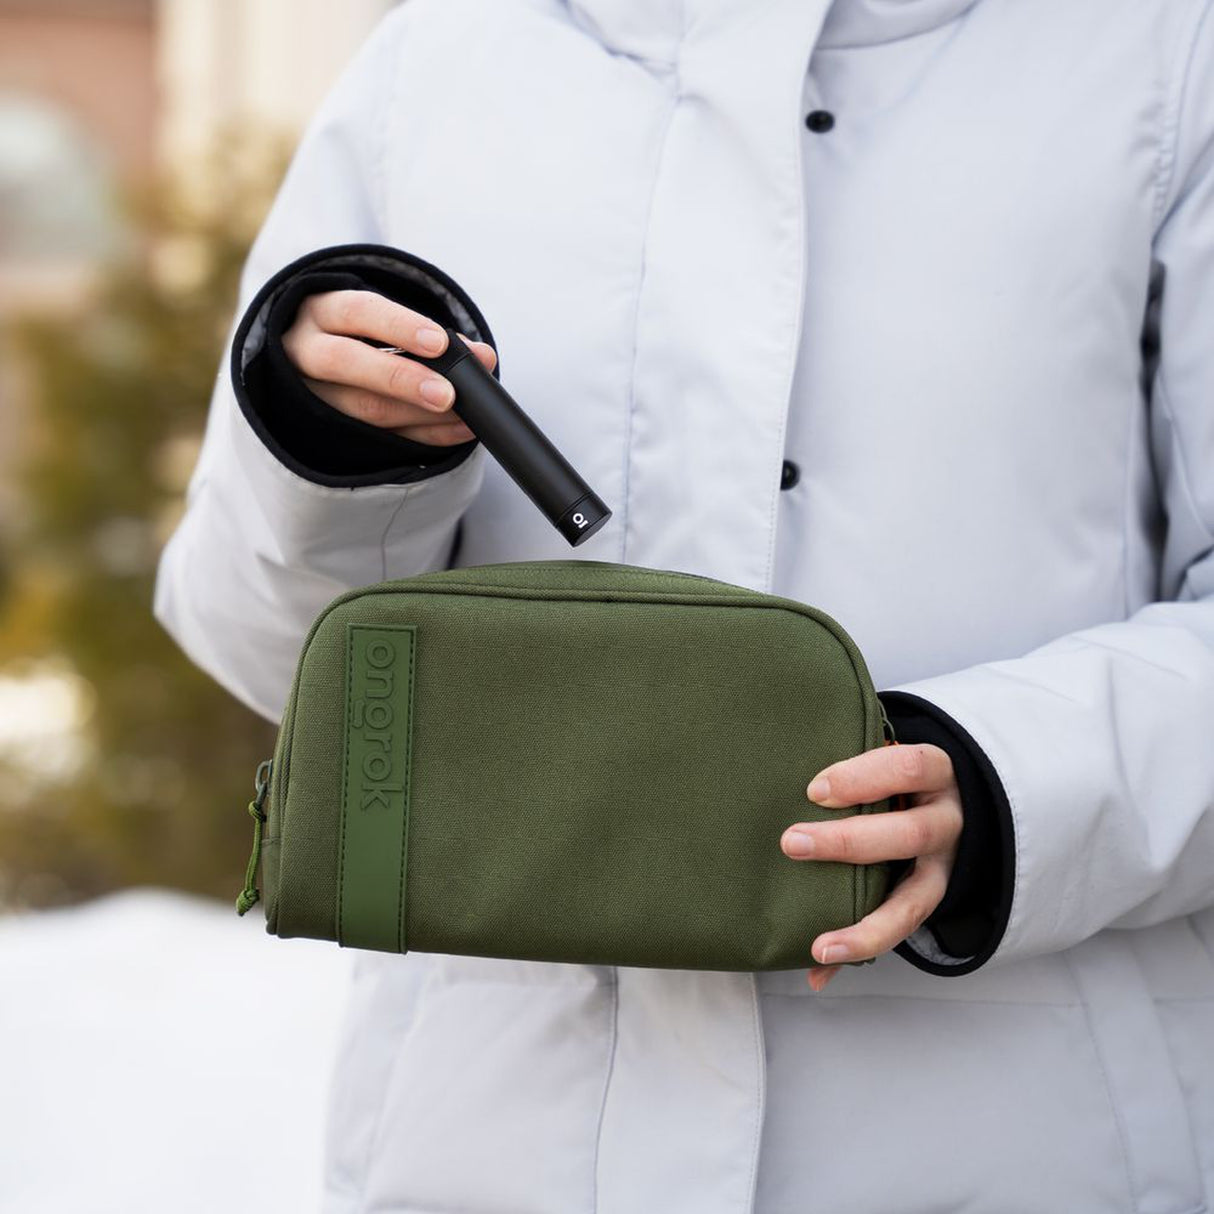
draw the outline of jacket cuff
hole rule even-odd
[[[325,486],[349,488],[383,484],[408,484],[453,470],[466,460],[480,443],[475,439],[448,447],[416,442],[338,411],[311,392],[287,357],[281,343],[305,297],[334,289],[372,290],[497,349],[487,323],[467,293],[440,269],[407,252],[378,245],[341,245],[315,251],[283,268],[260,289],[242,318],[232,344],[231,376],[240,410],[260,440],[281,464],[303,479]],[[492,373],[500,379],[500,363]]]
[[[1004,935],[1010,915],[1015,876],[1015,849],[1011,809],[1000,778],[983,750],[957,721],[932,702],[906,692],[886,691],[879,695],[898,741],[931,743],[946,751],[952,763],[963,807],[963,825],[951,877],[942,901],[918,932],[894,950],[918,968],[934,974],[957,976],[972,972],[992,957]]]

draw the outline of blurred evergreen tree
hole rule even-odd
[[[8,520],[0,571],[0,677],[42,667],[61,672],[92,706],[81,726],[83,745],[74,763],[38,771],[13,753],[0,759],[0,904],[36,906],[73,901],[124,886],[149,883],[231,898],[239,887],[250,838],[246,808],[256,763],[272,749],[273,730],[191,665],[150,614],[157,554],[178,516],[233,312],[240,267],[286,162],[279,144],[254,147],[246,139],[219,156],[206,177],[222,184],[216,204],[203,206],[178,186],[160,185],[132,204],[134,240],[124,257],[102,270],[96,288],[66,314],[17,321],[8,337],[26,386],[27,407],[17,474],[18,518]]]

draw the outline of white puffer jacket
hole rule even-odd
[[[362,958],[335,1087],[326,1208],[333,1214],[945,1214],[1196,1214],[1214,1194],[1214,26],[1206,0],[671,0],[410,0],[386,20],[316,118],[248,264],[244,301],[281,266],[317,247],[364,240],[401,247],[443,268],[470,292],[494,330],[506,384],[616,511],[578,556],[699,572],[823,606],[858,639],[880,687],[901,686],[942,707],[981,744],[1006,789],[1015,839],[1011,916],[992,959],[956,965],[919,932],[914,954],[846,970],[818,997],[799,972],[724,975],[417,956]],[[186,516],[163,557],[155,609],[194,660],[265,715],[281,711],[304,630],[329,598],[348,587],[444,566],[462,517],[459,565],[571,555],[558,535],[479,447],[455,469],[412,483],[343,488],[313,483],[277,461],[238,410],[223,370]],[[801,476],[781,490],[784,460]]]

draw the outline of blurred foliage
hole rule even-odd
[[[17,481],[18,518],[9,520],[0,559],[0,677],[50,670],[69,680],[85,708],[72,761],[32,769],[19,753],[0,756],[0,904],[37,906],[73,901],[131,884],[153,883],[231,898],[239,887],[251,835],[246,807],[255,766],[272,748],[273,730],[191,665],[150,614],[156,559],[178,516],[233,312],[240,267],[286,162],[280,144],[252,148],[248,139],[233,144],[198,179],[211,182],[212,206],[180,184],[161,183],[128,202],[134,238],[122,259],[102,268],[88,297],[52,316],[31,316],[14,323],[6,338],[25,384]]]

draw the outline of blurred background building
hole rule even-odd
[[[220,892],[221,872],[232,874],[247,761],[267,742],[263,726],[196,675],[160,634],[148,610],[156,555],[179,510],[233,303],[236,273],[294,143],[329,86],[393,0],[0,0],[0,907],[54,905],[153,880],[199,892]]]
[[[106,1208],[140,1214],[172,1208],[205,1214],[239,1205],[288,1214],[318,1207],[323,1102],[349,958],[318,944],[269,940],[256,913],[238,921],[232,907],[250,842],[246,809],[255,763],[269,752],[274,732],[191,666],[150,615],[157,553],[179,514],[234,305],[238,271],[298,135],[334,78],[392,2],[387,0],[0,0],[0,990],[0,1211],[41,1214]]]
[[[297,136],[336,75],[379,18],[392,6],[392,0],[149,0],[0,0],[0,274],[0,306],[11,308],[28,290],[51,289],[108,246],[115,236],[110,194],[123,182],[146,180],[156,170],[191,172],[212,154],[217,139],[242,125],[291,139]],[[200,189],[218,188],[214,179],[201,174],[193,179]]]

